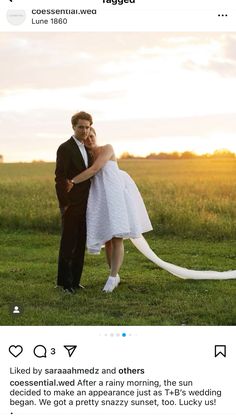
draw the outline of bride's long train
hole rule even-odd
[[[236,270],[231,270],[222,272],[212,271],[202,271],[187,269],[164,261],[157,256],[152,250],[142,235],[140,238],[130,239],[134,245],[144,256],[157,265],[167,271],[176,276],[180,278],[186,279],[203,280],[219,280],[232,279],[236,279]]]

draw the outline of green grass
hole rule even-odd
[[[0,191],[1,195],[0,218],[0,247],[1,317],[0,324],[5,325],[203,325],[236,325],[235,299],[236,295],[236,281],[195,281],[179,279],[160,269],[143,257],[129,241],[125,241],[125,261],[121,271],[121,285],[111,294],[103,294],[101,290],[107,278],[108,273],[103,254],[99,256],[86,256],[85,266],[82,282],[87,289],[73,296],[64,296],[60,290],[54,288],[57,268],[57,258],[60,235],[60,218],[58,212],[53,183],[54,164],[2,164],[0,168]],[[236,269],[235,249],[236,245],[236,210],[234,204],[236,200],[236,163],[232,160],[225,161],[122,161],[119,166],[128,171],[138,184],[146,203],[155,231],[146,235],[147,239],[152,248],[162,259],[188,268],[221,270]],[[18,316],[13,316],[10,309],[14,304],[23,307],[23,313]]]
[[[214,160],[154,161],[120,161],[120,167],[128,171],[137,183],[144,198],[152,221],[155,232],[159,237],[169,235],[173,236],[215,240],[230,239],[235,239],[236,235],[236,177],[236,159]],[[59,231],[59,216],[55,194],[54,181],[54,164],[50,163],[36,164],[0,164],[0,194],[1,198],[0,213],[0,227],[6,229],[25,229],[37,231],[44,231],[55,233]]]

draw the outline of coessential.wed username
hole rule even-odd
[[[32,14],[35,15],[71,15],[90,14],[96,14],[98,10],[94,9],[32,9]]]

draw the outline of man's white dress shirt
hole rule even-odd
[[[86,168],[88,168],[88,158],[86,150],[84,144],[77,139],[76,139],[74,135],[73,138],[75,141],[80,150],[81,153],[84,161],[85,163]]]

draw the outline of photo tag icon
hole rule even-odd
[[[21,314],[21,307],[18,305],[14,305],[12,309],[12,314],[16,315]]]

